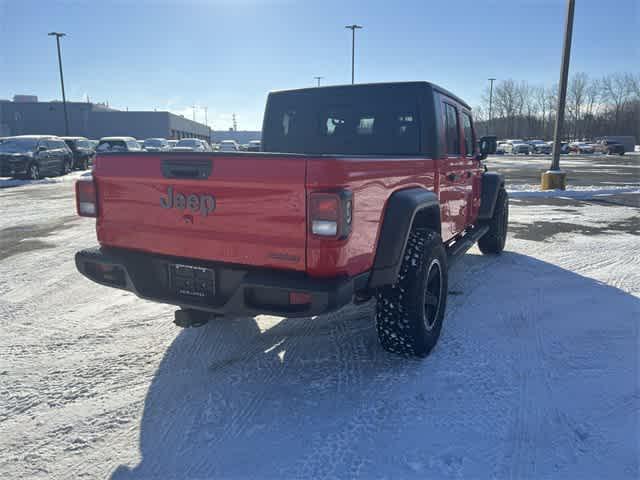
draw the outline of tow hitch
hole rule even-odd
[[[192,328],[200,327],[206,324],[214,315],[209,312],[193,309],[180,309],[175,311],[174,323],[179,327],[184,328],[194,327]]]

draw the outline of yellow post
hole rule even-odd
[[[542,173],[541,178],[541,190],[552,190],[556,189],[565,190],[566,188],[566,172],[559,170],[549,170]]]

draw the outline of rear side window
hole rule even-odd
[[[459,128],[456,108],[450,104],[444,103],[445,111],[445,129],[447,153],[449,155],[460,155],[460,132]]]
[[[469,114],[462,112],[462,117],[464,137],[465,147],[465,152],[467,156],[473,156],[474,152],[475,139],[474,137],[471,118]]]

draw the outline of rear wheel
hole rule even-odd
[[[65,175],[71,172],[72,170],[73,160],[69,159],[65,159],[63,162],[60,172],[60,175]]]
[[[403,355],[423,357],[427,356],[436,344],[441,331],[446,305],[448,282],[447,262],[446,253],[440,237],[436,232],[428,229],[415,229],[410,234],[405,250],[402,263],[397,280],[393,285],[383,287],[377,294],[376,317],[376,326],[379,342],[386,351]]]
[[[33,180],[37,180],[40,178],[40,174],[39,167],[36,163],[31,163],[28,168],[27,171],[27,175],[28,179]]]
[[[508,196],[503,187],[499,190],[494,211],[492,218],[488,221],[489,231],[479,239],[478,244],[479,248],[483,254],[498,254],[502,252],[505,246],[508,228]]]

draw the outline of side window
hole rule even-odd
[[[284,112],[282,119],[282,132],[283,136],[288,136],[291,129],[296,115],[296,111],[292,110]]]
[[[444,103],[445,111],[445,129],[447,153],[450,156],[460,154],[460,132],[459,128],[456,108],[450,104]]]
[[[471,118],[469,114],[462,112],[463,133],[464,131],[465,150],[466,156],[473,156],[474,152],[475,139],[473,131]]]

